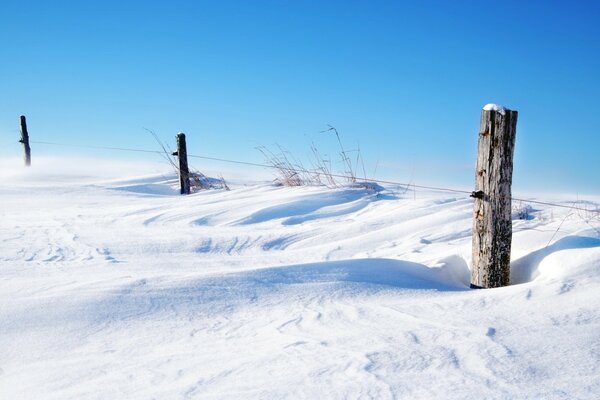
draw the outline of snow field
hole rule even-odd
[[[393,188],[377,193],[357,189],[289,188],[234,183],[231,191],[212,191],[179,197],[174,178],[159,175],[123,180],[64,171],[36,171],[34,175],[4,176],[0,192],[0,394],[6,399],[155,399],[393,398],[504,399],[592,399],[600,396],[600,240],[597,220],[576,215],[567,209],[535,208],[530,219],[514,221],[512,287],[492,290],[468,290],[472,202],[467,198],[425,192],[409,193]]]

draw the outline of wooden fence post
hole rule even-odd
[[[472,254],[471,288],[492,288],[506,286],[510,284],[510,261],[512,234],[511,201],[511,191],[513,164],[513,158],[518,112],[509,110],[499,106],[489,104],[484,107],[481,114],[476,172],[476,182],[475,191],[471,196],[475,198],[474,211]]]
[[[176,154],[179,160],[179,166],[180,192],[182,194],[190,194],[190,184],[188,164],[187,157],[187,152],[185,134],[183,133],[178,133],[176,137],[177,143],[177,150]]]
[[[20,124],[21,138],[20,142],[23,144],[24,152],[24,158],[25,166],[31,166],[31,151],[29,143],[29,138],[26,121],[26,117],[22,114],[20,117]]]

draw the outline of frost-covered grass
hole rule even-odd
[[[0,197],[0,397],[8,399],[39,399],[316,398],[573,399],[592,399],[600,397],[600,243],[598,220],[585,220],[568,210],[536,206],[526,219],[514,219],[512,286],[493,290],[468,290],[472,202],[468,198],[422,192],[415,195],[389,189],[378,193],[357,188],[290,188],[232,182],[232,191],[208,191],[180,197],[173,176],[161,175],[119,179],[82,171],[35,168],[3,174]]]

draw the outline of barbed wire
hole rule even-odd
[[[322,176],[327,176],[347,179],[348,175],[339,174],[309,170],[303,168],[289,167],[252,162],[243,161],[214,157],[188,154],[188,158],[193,158],[250,166],[282,170],[293,171]],[[471,198],[475,193],[471,191],[451,188],[423,185],[419,185],[412,183],[400,182],[369,177],[359,178],[361,180],[384,184],[403,186],[408,189],[412,188],[451,193],[468,194]],[[157,154],[164,155],[164,151],[107,146],[88,145],[42,141],[30,141],[30,143],[37,144],[67,147],[87,148],[94,149]],[[510,196],[511,200],[547,206],[600,214],[600,208],[593,209],[580,207],[573,205],[560,204],[544,201],[534,200]]]

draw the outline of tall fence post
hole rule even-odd
[[[20,142],[23,144],[24,152],[24,160],[25,166],[31,166],[31,151],[29,143],[29,137],[27,127],[26,118],[23,114],[20,117],[20,124],[21,138]]]
[[[481,113],[478,148],[475,191],[471,196],[475,198],[474,211],[472,254],[471,288],[492,288],[506,286],[510,284],[510,261],[512,234],[511,201],[511,192],[514,149],[518,112],[491,104],[485,106]]]
[[[178,156],[179,164],[179,169],[180,191],[181,194],[190,194],[190,184],[188,164],[187,157],[187,152],[185,134],[183,133],[178,133],[176,137],[177,143],[177,150],[176,155]]]

